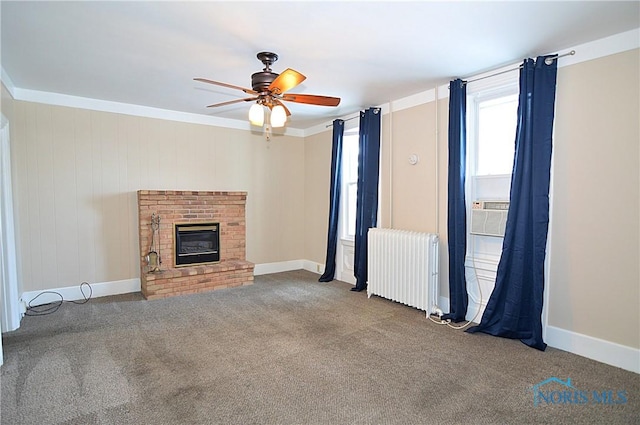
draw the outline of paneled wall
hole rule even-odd
[[[14,118],[11,123],[15,176],[15,201],[20,268],[21,292],[78,285],[82,282],[109,282],[139,277],[136,190],[169,190],[247,191],[247,261],[262,263],[299,259],[303,248],[303,184],[301,179],[304,156],[303,138],[276,135],[268,143],[260,133],[26,102],[14,101]]]

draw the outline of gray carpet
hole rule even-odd
[[[5,363],[1,370],[1,424],[511,424],[534,423],[640,423],[640,375],[551,348],[542,353],[515,341],[479,334],[471,335],[429,322],[421,311],[383,299],[349,291],[351,286],[342,282],[318,283],[316,275],[303,270],[256,277],[254,285],[147,302],[138,294],[95,299],[84,305],[65,304],[54,315],[24,318],[20,329],[3,335]],[[571,390],[556,382],[543,386],[553,403],[542,400],[535,407],[532,386],[549,378],[571,379]],[[591,393],[609,394],[608,402],[595,403]],[[574,403],[561,402],[561,397],[573,397]]]

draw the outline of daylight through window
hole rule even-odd
[[[477,102],[477,128],[476,165],[475,176],[511,174],[513,164],[517,118],[518,95],[511,95]]]

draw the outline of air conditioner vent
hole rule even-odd
[[[471,217],[471,227],[470,234],[480,235],[500,237],[504,237],[509,206],[509,201],[474,201],[472,206]]]

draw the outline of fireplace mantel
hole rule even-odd
[[[238,191],[184,191],[140,190],[138,194],[141,286],[142,294],[148,299],[162,298],[174,295],[194,293],[249,284],[253,283],[253,274],[254,264],[246,261],[246,226],[245,209],[247,193]],[[199,223],[202,222],[217,222],[220,227],[220,261],[214,264],[176,267],[174,259],[174,223]],[[156,242],[162,262],[159,271],[149,273],[146,257],[150,250],[152,237],[151,218],[154,213],[161,218]]]

